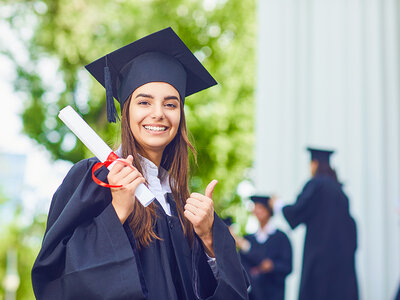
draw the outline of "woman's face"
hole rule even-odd
[[[132,94],[129,110],[130,120],[130,126],[133,134],[136,140],[144,151],[161,154],[165,148],[173,139],[176,135],[179,127],[181,111],[180,97],[178,92],[174,87],[167,83],[161,82],[151,82],[141,86],[135,90]]]
[[[312,160],[310,163],[310,169],[312,177],[314,177],[316,174],[319,164],[317,160]]]
[[[267,223],[271,216],[269,212],[265,206],[263,204],[256,202],[254,205],[253,213],[256,217],[258,219],[259,223],[263,225],[266,223]]]

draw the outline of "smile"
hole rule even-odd
[[[167,129],[167,127],[163,126],[145,126],[143,127],[147,130],[160,132],[161,131],[166,131]]]

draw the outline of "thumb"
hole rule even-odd
[[[132,155],[128,155],[127,160],[129,163],[128,167],[129,165],[129,167],[134,168],[133,163],[133,156]]]
[[[212,199],[213,195],[213,192],[215,187],[218,182],[218,181],[214,179],[214,180],[211,181],[207,186],[205,192],[205,196],[206,196]]]
[[[133,156],[132,155],[128,155],[127,160],[130,161],[131,164],[133,161]]]

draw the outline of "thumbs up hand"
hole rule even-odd
[[[212,228],[214,220],[214,212],[212,196],[213,196],[213,191],[217,183],[217,180],[212,180],[208,185],[205,192],[205,196],[199,193],[192,193],[186,202],[184,214],[185,216],[193,225],[195,233],[197,234],[202,241],[206,251],[209,256],[214,257],[214,253],[212,243]]]

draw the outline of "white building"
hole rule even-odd
[[[357,269],[359,282],[360,299],[371,300],[392,299],[400,281],[400,84],[400,1],[392,0],[258,0],[258,73],[256,115],[256,149],[254,171],[254,182],[258,192],[276,193],[288,202],[292,202],[309,176],[309,154],[304,150],[307,145],[336,149],[337,153],[333,157],[333,163],[350,199],[351,212],[358,225]],[[292,239],[295,255],[294,272],[287,282],[287,299],[296,300],[300,275],[304,228],[288,233]]]

